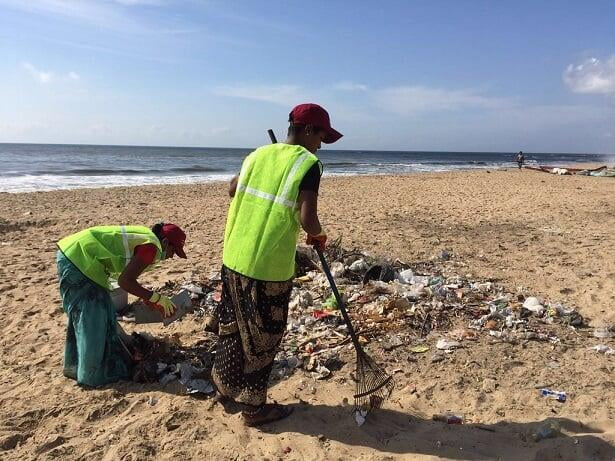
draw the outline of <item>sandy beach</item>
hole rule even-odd
[[[586,460],[615,459],[615,356],[605,356],[588,348],[600,343],[615,347],[615,339],[592,338],[592,327],[615,324],[615,182],[610,178],[552,175],[532,171],[494,170],[390,176],[323,178],[319,211],[330,238],[342,237],[343,246],[410,262],[428,260],[447,250],[452,255],[451,264],[459,273],[498,282],[513,292],[518,289],[576,308],[591,327],[577,330],[560,327],[561,343],[493,344],[486,336],[442,362],[431,364],[425,356],[410,362],[406,346],[398,348],[396,387],[392,399],[359,429],[342,405],[342,398],[352,398],[353,384],[336,378],[315,382],[300,371],[269,389],[271,398],[296,407],[293,416],[259,430],[244,427],[239,415],[229,415],[211,401],[189,398],[172,385],[121,383],[98,390],[84,390],[61,374],[66,320],[61,310],[55,266],[55,243],[63,236],[96,224],[152,224],[162,220],[179,223],[186,231],[188,260],[169,260],[141,279],[149,286],[198,278],[219,269],[223,231],[228,202],[225,183],[74,190],[0,195],[0,304],[2,312],[0,386],[0,459],[76,459],[85,460],[204,459],[207,455],[220,459],[357,459]],[[172,335],[187,347],[209,337],[198,320],[189,317],[167,328],[152,326],[138,328],[155,335]],[[560,418],[564,434],[559,437],[534,443],[529,434],[546,418]],[[431,421],[431,415],[450,409],[463,412],[470,424],[455,426]],[[547,385],[568,392],[568,401],[562,404],[539,397],[536,388]],[[346,377],[353,367],[352,362],[338,373]],[[486,391],[485,380],[496,383]],[[306,380],[316,388],[312,394]]]

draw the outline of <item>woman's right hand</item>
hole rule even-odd
[[[157,310],[162,313],[165,318],[171,317],[176,311],[176,306],[171,299],[166,296],[159,293],[154,292],[150,298],[150,299],[145,302],[147,305]]]

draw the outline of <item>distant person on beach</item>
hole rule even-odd
[[[517,154],[516,160],[518,164],[518,168],[521,169],[523,165],[525,159],[524,155],[522,151],[518,151],[520,152]]]
[[[323,143],[334,143],[343,136],[331,127],[328,111],[315,104],[302,104],[295,107],[289,115],[288,137],[285,142],[259,147],[245,158],[239,175],[231,181],[229,193],[233,198],[229,209],[225,231],[222,270],[222,299],[218,310],[219,334],[212,377],[222,402],[233,400],[243,406],[242,416],[246,425],[255,426],[282,419],[290,414],[291,410],[283,405],[266,403],[269,377],[279,345],[286,328],[288,309],[295,270],[295,255],[300,226],[306,231],[308,244],[324,249],[327,237],[320,223],[317,212],[318,192],[323,166],[315,154]]]
[[[110,278],[115,279],[123,290],[145,300],[146,304],[166,317],[172,316],[176,308],[168,297],[145,288],[138,283],[137,278],[145,271],[151,270],[154,264],[177,255],[182,258],[186,258],[184,251],[185,233],[177,225],[160,223],[150,228],[142,226],[97,226],[86,229],[61,239],[58,243],[57,264],[63,308],[68,317],[68,323],[64,356],[64,375],[77,381],[80,385],[97,386],[131,378],[132,359],[119,338],[115,307],[110,294]]]

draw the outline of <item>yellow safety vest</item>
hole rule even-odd
[[[229,209],[226,223],[223,256],[223,262],[225,266],[241,274],[255,279],[267,281],[285,281],[293,278],[295,269],[295,254],[300,225],[298,203],[299,187],[302,180],[310,168],[320,160],[302,146],[278,143],[260,147],[247,156],[243,163],[239,177],[236,192]]]
[[[146,268],[147,271],[162,258],[162,248],[158,237],[148,228],[144,226],[96,226],[81,231],[61,239],[57,244],[60,250],[84,275],[105,289],[110,289],[109,278],[117,279],[133,256],[135,247],[144,244],[154,244],[157,249],[154,263]]]

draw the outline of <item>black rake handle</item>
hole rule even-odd
[[[321,249],[314,247],[319,257],[324,272],[329,282],[332,291],[337,302],[338,307],[341,312],[348,329],[349,333],[357,351],[359,351],[361,347],[345,307],[334,280],[327,262]]]
[[[277,143],[277,140],[275,134],[272,129],[268,129],[268,133],[272,143]]]
[[[352,340],[358,353],[361,347],[349,317],[330,270],[327,262],[321,249],[315,248],[320,259],[323,270],[329,282],[330,286],[347,327]],[[272,143],[278,143],[275,134],[272,129],[268,129],[268,134]]]

